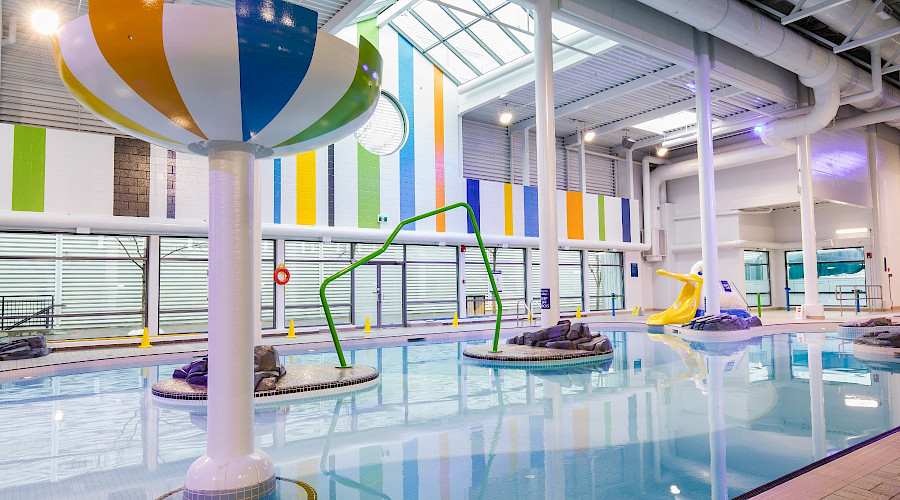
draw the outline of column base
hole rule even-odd
[[[824,310],[824,306],[817,304],[804,304],[802,307],[803,315],[805,319],[825,319]]]
[[[266,453],[256,449],[251,455],[224,459],[214,459],[205,455],[196,460],[190,467],[186,477],[183,498],[187,500],[224,500],[230,498],[259,499],[264,498],[275,490],[276,482],[273,463]]]

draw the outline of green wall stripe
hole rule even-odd
[[[379,228],[378,216],[381,212],[380,205],[380,157],[366,150],[357,143],[358,161],[358,228]],[[357,23],[357,35],[372,44],[377,51],[379,44],[379,35],[376,17]],[[381,69],[379,64],[379,74]]]
[[[598,225],[599,235],[598,237],[599,241],[606,241],[605,228],[605,199],[603,195],[598,195]]]
[[[44,202],[46,134],[46,129],[15,125],[14,133],[12,192],[12,210],[20,211],[44,212]]]

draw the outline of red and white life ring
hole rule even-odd
[[[290,273],[284,264],[280,264],[274,273],[274,280],[277,284],[282,285],[287,284],[290,279]]]

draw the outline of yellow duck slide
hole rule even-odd
[[[652,315],[647,319],[647,325],[681,324],[689,322],[695,315],[701,300],[703,278],[696,274],[691,273],[685,274],[679,274],[673,273],[663,270],[656,270],[657,274],[675,279],[685,283],[675,303],[663,312]]]

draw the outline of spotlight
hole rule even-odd
[[[512,121],[513,115],[511,110],[508,106],[504,104],[501,108],[499,115],[499,120],[502,124],[507,125]]]
[[[635,145],[637,141],[634,139],[624,136],[621,143],[622,148],[628,150],[632,149]]]
[[[585,132],[583,137],[584,141],[590,142],[591,141],[595,138],[596,134],[593,130],[590,130]]]
[[[59,23],[59,19],[56,13],[48,9],[40,9],[35,11],[31,19],[33,27],[39,34],[48,35],[57,32]]]
[[[762,125],[758,125],[753,127],[753,131],[758,134],[760,134],[764,131],[764,127]]]
[[[664,157],[668,152],[668,148],[665,147],[661,145],[656,147],[656,156],[660,157]]]

